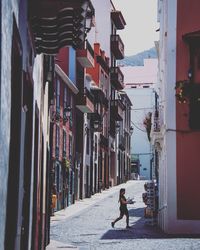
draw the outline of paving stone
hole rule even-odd
[[[142,200],[142,194],[144,191],[144,181],[128,181],[127,183],[109,189],[93,196],[89,199],[85,199],[77,202],[73,205],[62,211],[56,213],[51,222],[51,242],[47,249],[66,249],[62,247],[70,246],[70,249],[91,250],[101,250],[113,249],[118,250],[122,249],[131,250],[135,249],[140,250],[200,250],[200,239],[192,236],[183,236],[185,235],[171,236],[163,233],[160,229],[155,226],[150,226],[145,224],[144,213],[144,204]],[[134,197],[137,203],[128,205],[130,217],[130,229],[125,228],[126,225],[125,218],[115,224],[115,228],[111,228],[111,223],[115,218],[119,216],[119,204],[118,202],[119,188],[126,187],[126,197]],[[61,244],[57,248],[57,243]]]

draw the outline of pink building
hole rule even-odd
[[[157,81],[157,67],[158,61],[156,58],[152,59],[148,58],[150,59],[144,59],[144,66],[125,66],[121,68],[122,71],[124,75],[124,80],[126,88],[129,88],[135,85],[140,86],[140,85],[151,84],[155,84]]]

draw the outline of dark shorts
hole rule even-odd
[[[128,210],[127,208],[121,208],[120,206],[120,216],[124,216],[124,215],[128,216],[129,215]]]

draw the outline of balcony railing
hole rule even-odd
[[[157,108],[159,109],[154,110],[153,125],[153,131],[156,132],[160,132],[161,128],[163,124],[163,113],[161,109],[162,108]]]
[[[114,87],[115,85],[116,90],[122,90],[124,87],[124,76],[119,67],[112,67],[110,70],[110,74],[111,82],[113,85]]]
[[[111,35],[111,50],[114,55],[116,59],[123,59],[124,57],[124,45],[119,35]]]
[[[85,89],[83,91],[79,91],[78,96],[77,94],[76,106],[81,112],[86,113],[93,113],[94,111],[94,98],[93,96],[87,88],[83,88]]]
[[[111,116],[113,116],[113,117],[116,121],[120,121],[123,120],[123,114],[124,106],[122,102],[120,102],[122,101],[118,99],[116,100],[111,100]]]
[[[82,47],[85,40],[85,34],[87,31],[87,27],[85,27],[86,19],[91,18],[94,14],[94,8],[90,0],[86,1],[74,1],[52,0],[36,0],[30,2],[29,14],[31,22],[36,51],[39,55],[39,53],[51,54],[53,55],[57,53],[61,47],[67,46],[71,46],[75,49]]]
[[[119,30],[124,29],[124,28],[126,24],[126,23],[122,14],[121,11],[117,11],[115,10],[111,12],[111,18],[113,21],[117,30],[118,28]]]
[[[108,59],[109,58],[105,59],[101,56],[97,56],[96,58],[98,64],[99,63],[106,73],[109,73],[109,63]]]

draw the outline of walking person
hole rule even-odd
[[[127,204],[129,204],[129,203],[126,199],[124,195],[125,195],[125,189],[123,188],[121,188],[119,194],[119,201],[117,202],[120,202],[120,206],[119,208],[120,212],[120,216],[117,218],[112,222],[111,221],[111,226],[114,228],[115,223],[123,218],[124,214],[126,217],[126,228],[130,228],[129,223],[129,213],[127,208]]]

